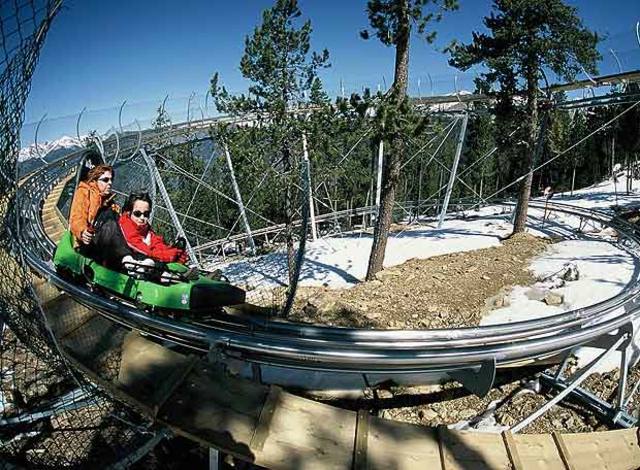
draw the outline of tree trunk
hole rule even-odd
[[[628,161],[628,153],[625,153],[625,157],[624,164],[626,175],[626,192],[628,196],[630,192],[630,176],[631,172],[630,171],[630,167]]]
[[[380,206],[374,232],[373,244],[368,266],[366,280],[374,280],[376,272],[382,271],[389,229],[391,224],[396,188],[400,173],[400,159],[391,157],[385,161],[383,183]],[[396,153],[396,149],[401,151],[404,143],[400,137],[392,140],[394,149],[392,153]]]
[[[418,185],[417,191],[416,212],[416,221],[419,222],[420,214],[421,203],[422,193],[423,169],[423,162],[420,158],[419,166]]]
[[[525,178],[521,182],[519,188],[518,199],[512,235],[518,233],[524,232],[526,227],[526,223],[528,211],[528,202],[529,202],[533,178],[533,172],[529,171]]]
[[[374,231],[373,243],[366,276],[366,280],[373,280],[378,272],[383,269],[383,265],[389,229],[391,224],[397,184],[400,176],[402,157],[404,153],[405,142],[400,132],[396,131],[391,141],[389,156],[385,161],[383,172],[383,180],[381,201]],[[409,15],[409,0],[402,0],[398,21],[398,34],[395,43],[396,48],[395,63],[395,71],[393,87],[391,94],[392,105],[398,106],[406,97],[408,78],[410,28]]]
[[[528,172],[520,184],[513,231],[512,234],[520,233],[525,231],[528,211],[528,205],[531,192],[533,177],[534,154],[538,152],[538,125],[537,68],[532,61],[528,67],[527,80],[527,102],[526,109],[528,121],[527,138],[527,144],[523,150],[523,168],[527,168]]]

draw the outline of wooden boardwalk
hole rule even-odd
[[[181,354],[112,322],[78,304],[40,279],[35,279],[34,284],[46,315],[64,353],[71,363],[116,397],[126,402],[143,414],[179,434],[202,444],[271,469],[441,469],[446,470],[519,469],[640,469],[640,449],[638,445],[637,428],[595,433],[536,435],[503,433],[495,434],[454,431],[443,428],[429,428],[391,421],[326,405],[291,394],[275,386],[266,386],[231,376],[219,365],[194,356]],[[51,204],[43,206],[47,230],[53,239],[59,228],[51,216]]]
[[[53,242],[57,244],[60,240],[64,232],[67,228],[67,222],[63,217],[57,207],[57,205],[67,182],[75,177],[75,172],[65,178],[57,185],[52,190],[44,201],[42,209],[42,219],[45,232]]]

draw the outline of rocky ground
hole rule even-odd
[[[504,241],[501,246],[450,254],[424,259],[412,259],[400,265],[388,268],[379,273],[376,280],[361,283],[348,289],[331,289],[320,287],[301,287],[290,320],[329,325],[395,329],[428,328],[446,328],[478,325],[484,313],[493,308],[503,306],[508,289],[515,285],[529,285],[537,281],[528,268],[532,259],[542,253],[550,241],[527,234],[519,234]]]
[[[450,425],[460,429],[500,431],[516,424],[531,414],[557,393],[541,385],[537,377],[544,367],[538,367],[499,372],[493,389],[483,399],[471,394],[456,382],[430,386],[401,387],[395,386],[383,386],[365,392],[364,398],[350,399],[325,393],[311,397],[317,400],[350,409],[368,409],[375,415],[394,420],[427,426]],[[564,433],[602,431],[610,429],[607,423],[603,422],[578,403],[563,401],[560,405],[556,405],[520,432],[527,433],[549,433],[555,431]],[[604,374],[592,374],[581,386],[602,398],[609,400],[617,393],[618,369]],[[630,375],[630,387],[640,379],[640,368],[635,368]],[[637,409],[639,399],[635,398],[630,404],[631,411]]]
[[[361,283],[348,289],[301,287],[291,320],[311,323],[372,328],[446,328],[478,325],[483,315],[491,309],[504,306],[508,301],[508,292],[515,285],[527,286],[540,281],[552,287],[557,280],[537,279],[528,268],[533,258],[541,254],[552,241],[537,238],[526,233],[504,240],[501,246],[422,259],[412,259],[401,265],[385,269],[374,281]],[[495,386],[486,397],[479,398],[471,394],[456,382],[433,386],[403,387],[389,385],[366,391],[364,398],[350,399],[323,394],[314,398],[352,409],[369,409],[375,414],[390,419],[429,426],[454,425],[462,429],[506,429],[522,420],[554,396],[555,392],[542,386],[536,378],[545,367],[499,371]],[[571,432],[588,432],[608,429],[607,425],[579,404],[565,402],[555,407],[521,431],[526,433]],[[618,370],[603,374],[592,374],[582,386],[607,400],[616,393]],[[640,378],[640,368],[631,373],[630,385]],[[552,291],[550,296],[541,296],[540,301],[554,302]],[[567,274],[577,277],[577,272]]]

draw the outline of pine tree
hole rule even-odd
[[[492,116],[484,109],[480,107],[479,112],[473,115],[470,120],[465,143],[467,148],[465,152],[466,160],[460,171],[465,171],[467,167],[473,165],[473,170],[469,172],[468,182],[477,188],[478,196],[485,196],[487,192],[486,188],[489,182],[489,177],[493,175],[497,169],[495,151],[493,155],[487,157],[488,154],[493,151],[496,145],[495,135],[496,129]]]
[[[569,145],[574,145],[587,135],[587,122],[584,111],[579,109],[574,114],[571,121],[568,140]],[[569,152],[569,156],[571,167],[571,178],[570,187],[571,193],[572,195],[576,185],[576,175],[578,170],[583,164],[587,147],[585,143],[581,143],[576,146]],[[578,183],[584,183],[586,179],[582,178]]]
[[[152,120],[151,125],[153,129],[158,130],[164,127],[171,125],[171,121],[169,113],[165,109],[164,105],[162,105],[157,108],[156,114],[157,112],[156,117]]]
[[[627,166],[634,166],[630,163],[636,161],[638,152],[640,152],[640,111],[637,106],[625,114],[619,120],[618,130],[616,139],[621,149],[625,154],[625,159],[627,162]],[[640,86],[636,83],[632,83],[628,85],[627,93],[630,95],[640,93]],[[632,105],[627,105],[618,111],[620,112]]]
[[[429,42],[433,42],[437,32],[426,30],[429,23],[440,20],[444,12],[457,8],[457,0],[368,0],[367,11],[370,25],[377,38],[386,46],[393,46],[395,50],[394,82],[382,106],[377,108],[377,117],[383,124],[384,134],[380,136],[391,143],[389,154],[384,163],[380,206],[375,226],[373,243],[365,279],[370,280],[382,269],[395,198],[405,146],[403,131],[406,116],[410,113],[410,105],[407,95],[409,64],[409,47],[413,23],[417,25],[417,32]],[[361,32],[363,39],[369,39],[370,33],[366,30]]]
[[[310,104],[318,106],[328,106],[330,103],[330,99],[323,87],[322,82],[317,76],[313,81],[310,90]]]
[[[297,0],[276,0],[274,6],[263,11],[262,24],[254,29],[253,34],[245,39],[245,50],[240,63],[240,69],[244,77],[250,80],[249,93],[233,96],[223,87],[218,86],[218,73],[213,74],[210,90],[219,111],[232,114],[253,113],[258,121],[266,123],[276,155],[272,163],[280,167],[283,175],[290,176],[295,165],[294,141],[300,139],[299,124],[291,111],[309,104],[308,96],[314,91],[314,99],[320,96],[317,74],[318,69],[329,66],[329,55],[326,49],[320,53],[310,52],[311,22],[306,20],[299,28],[297,24],[301,15]],[[293,181],[286,181],[283,185],[285,229],[290,281],[294,275],[295,254],[292,223],[294,214],[293,201]]]
[[[571,145],[571,131],[572,121],[570,113],[566,110],[562,109],[553,109],[548,112],[548,131],[544,137],[544,154],[543,161],[553,158],[560,154]],[[567,158],[559,158],[551,162],[541,171],[539,187],[537,189],[541,192],[545,187],[549,186],[553,187],[555,192],[567,189],[565,185],[571,177],[572,170],[567,163]],[[566,97],[564,93],[557,93],[554,97],[554,102],[561,102],[566,101]]]
[[[515,149],[523,176],[520,184],[514,229],[514,233],[524,231],[533,177],[534,157],[539,135],[539,107],[540,81],[543,77],[543,70],[551,70],[561,79],[572,80],[583,66],[589,72],[595,73],[599,54],[596,49],[598,36],[584,27],[575,7],[567,6],[562,0],[494,0],[492,13],[483,20],[490,34],[473,32],[473,42],[467,45],[452,44],[451,48],[452,56],[450,64],[465,71],[475,64],[482,64],[489,70],[479,79],[484,91],[498,97],[496,112],[513,116],[524,115],[524,132],[517,136],[518,145]],[[515,100],[517,95],[524,95],[524,108],[519,108]],[[497,92],[491,91],[496,84],[499,88]]]

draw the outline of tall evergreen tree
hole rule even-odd
[[[563,152],[573,143],[570,140],[571,122],[572,120],[571,115],[567,110],[561,109],[553,109],[548,112],[548,123],[546,135],[544,136],[543,161],[552,159]],[[567,184],[571,176],[571,170],[570,165],[567,165],[567,158],[560,158],[554,160],[545,167],[541,172],[539,190],[547,186],[552,186],[555,191],[567,189]],[[554,97],[554,102],[562,102],[566,101],[566,97],[563,92],[557,93]]]
[[[524,231],[533,177],[534,155],[539,135],[539,109],[540,81],[543,77],[543,70],[551,70],[562,80],[573,80],[582,67],[591,73],[596,73],[596,63],[600,56],[596,49],[598,36],[586,28],[578,16],[576,8],[566,5],[563,0],[494,0],[492,13],[483,20],[490,34],[473,32],[473,42],[466,45],[453,44],[451,48],[452,56],[450,64],[465,71],[475,64],[483,64],[488,70],[478,81],[483,91],[494,95],[498,98],[497,112],[514,116],[522,113],[525,118],[524,132],[515,138],[522,144],[515,148],[521,169],[526,172],[520,184],[514,229],[514,233]],[[518,109],[516,95],[524,96],[524,108]],[[492,91],[495,84],[499,87],[497,91]]]
[[[569,131],[568,144],[573,145],[578,142],[587,135],[587,122],[584,111],[579,109],[573,115]],[[578,168],[580,168],[585,160],[585,155],[587,147],[585,143],[582,143],[575,146],[569,153],[569,157],[571,164],[571,177],[570,186],[572,195],[576,185],[576,175]],[[579,183],[583,183],[582,179]]]
[[[617,140],[622,150],[629,157],[633,154],[640,151],[640,111],[637,106],[634,109],[628,112],[619,119],[618,134]],[[630,95],[640,93],[640,85],[637,83],[630,83],[627,92]],[[632,105],[627,105],[622,109],[626,109]]]
[[[495,152],[492,151],[496,146],[495,136],[496,128],[493,118],[483,107],[479,107],[480,112],[473,115],[470,120],[465,144],[467,149],[465,152],[466,160],[462,165],[461,171],[465,171],[467,167],[473,166],[473,169],[467,178],[469,183],[474,185],[477,188],[478,196],[483,196],[486,192],[486,188],[488,184],[488,178],[494,174],[497,168]],[[486,156],[491,153],[489,157]]]
[[[245,39],[245,51],[240,63],[240,69],[244,77],[251,81],[248,94],[233,96],[223,87],[218,86],[218,73],[213,74],[210,90],[219,111],[234,114],[251,112],[267,125],[276,155],[272,163],[282,169],[282,175],[290,175],[294,165],[293,141],[300,139],[300,134],[295,132],[299,127],[291,111],[300,106],[309,104],[308,98],[313,90],[313,100],[321,97],[317,69],[328,66],[329,53],[326,49],[320,53],[310,52],[311,21],[298,25],[301,14],[297,0],[276,0],[274,6],[263,11],[262,24],[254,29],[253,34]],[[283,186],[285,229],[290,279],[294,275],[295,255],[292,223],[294,214],[293,201],[293,183],[287,180]]]
[[[410,112],[410,106],[407,96],[409,65],[409,48],[413,24],[417,25],[417,32],[429,42],[433,42],[437,32],[426,29],[431,22],[440,20],[444,12],[457,8],[457,0],[369,0],[367,4],[367,12],[371,29],[379,40],[386,46],[391,46],[395,48],[394,82],[382,106],[376,111],[384,123],[384,139],[390,142],[390,151],[384,163],[380,205],[376,222],[372,249],[369,260],[366,279],[371,280],[382,269],[397,187],[400,176],[402,160],[405,150],[405,140],[403,136],[403,130],[406,114]],[[366,30],[360,34],[365,39],[369,38],[370,32]]]

